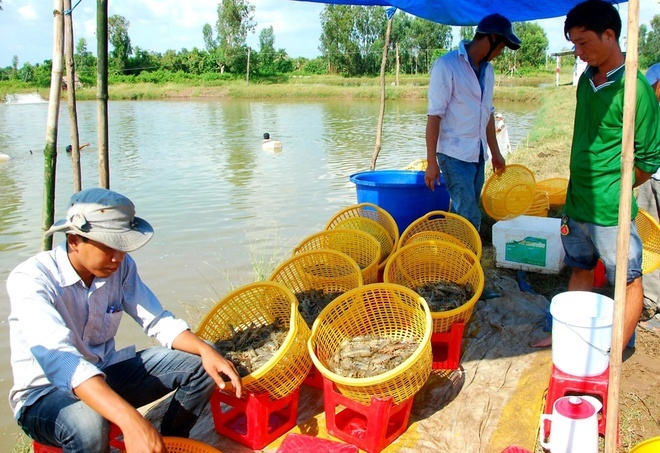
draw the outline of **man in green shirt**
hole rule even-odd
[[[615,279],[619,199],[620,195],[625,59],[618,42],[621,29],[621,20],[615,6],[602,0],[589,0],[576,6],[567,14],[564,30],[566,36],[575,46],[575,54],[590,65],[578,82],[576,111],[570,161],[570,178],[562,223],[562,241],[566,254],[565,262],[571,269],[568,291],[592,291],[594,268],[600,258],[604,263],[608,280],[613,284]],[[638,70],[634,147],[634,167],[633,187],[624,190],[631,190],[645,181],[660,167],[660,114],[654,92],[642,74]],[[643,292],[641,279],[642,245],[634,223],[637,207],[634,197],[630,214],[631,230],[628,264],[623,342],[625,346],[632,336],[643,308]],[[548,337],[530,343],[534,347],[550,346],[552,340]]]

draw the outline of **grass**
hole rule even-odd
[[[252,79],[248,85],[247,80],[192,80],[184,82],[171,82],[159,84],[145,83],[123,83],[111,84],[108,89],[109,100],[139,100],[207,98],[258,99],[366,99],[379,100],[381,95],[380,84],[380,77],[344,77],[333,75],[316,75],[314,76],[293,76]],[[541,72],[531,76],[512,78],[498,75],[495,96],[495,101],[539,102],[541,94],[537,87],[552,84],[555,73]],[[400,74],[398,86],[396,76],[389,74],[385,78],[386,98],[390,100],[413,99],[426,99],[428,86],[428,74],[412,75]],[[0,98],[8,94],[38,92],[44,100],[49,98],[49,88],[38,88],[18,82],[0,82]],[[95,100],[97,96],[96,88],[92,86],[77,89],[76,96],[78,100]],[[66,99],[67,93],[62,91],[62,100]]]

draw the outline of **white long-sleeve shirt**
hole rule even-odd
[[[189,328],[187,324],[164,309],[154,294],[140,279],[134,260],[127,254],[119,269],[107,278],[95,278],[88,289],[69,262],[65,243],[52,250],[40,253],[17,266],[8,277],[7,286],[11,307],[9,318],[11,361],[14,383],[8,398],[15,417],[19,417],[22,408],[31,404],[40,397],[58,388],[71,392],[76,387],[93,376],[102,375],[105,367],[135,356],[135,346],[116,351],[114,338],[124,311],[139,324],[147,335],[154,337],[163,345],[171,348],[175,337]]]
[[[435,60],[431,69],[428,94],[428,104],[427,115],[441,117],[439,136],[435,151],[466,162],[478,162],[481,149],[484,153],[484,160],[488,160],[487,148],[486,127],[494,111],[492,102],[494,87],[494,71],[490,63],[483,62],[483,92],[476,74],[470,63],[464,42],[460,42],[459,48]]]

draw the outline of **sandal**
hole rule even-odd
[[[660,333],[660,317],[657,315],[647,320],[649,321],[640,321],[638,325],[642,328],[648,331],[650,331],[656,333]]]

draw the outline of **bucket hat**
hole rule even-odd
[[[499,14],[492,14],[484,17],[479,23],[475,32],[477,32],[488,35],[493,34],[503,36],[506,46],[513,50],[519,49],[521,45],[521,39],[515,35],[513,31],[511,22],[505,17]]]
[[[74,234],[94,240],[116,250],[127,252],[134,251],[146,244],[153,237],[153,228],[148,222],[135,216],[135,206],[128,198],[116,192],[100,188],[92,188],[73,194],[70,200],[65,219],[57,221],[49,230],[45,232],[45,236],[49,236],[57,232],[63,232],[67,234]]]

